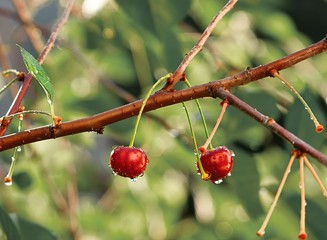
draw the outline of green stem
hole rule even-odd
[[[17,77],[12,80],[7,84],[3,86],[0,90],[0,95],[2,93],[9,87],[19,79]]]
[[[11,119],[16,116],[18,116],[22,114],[24,115],[25,114],[40,114],[45,115],[51,117],[52,117],[51,114],[48,113],[43,111],[35,110],[25,110],[27,111],[23,111],[19,112],[6,116],[0,118],[0,122],[6,119]]]
[[[209,138],[209,134],[208,129],[205,118],[203,113],[202,108],[198,99],[195,100],[200,114],[204,129],[205,130],[206,138]],[[186,84],[189,88],[193,86],[189,82],[186,77],[185,78],[184,80]],[[212,145],[210,141],[210,148],[212,148]]]
[[[291,89],[301,102],[302,103],[309,114],[310,117],[314,123],[316,128],[316,132],[319,133],[323,131],[324,129],[323,125],[321,125],[317,119],[309,106],[303,98],[296,90],[285,78],[278,74],[277,70],[272,70],[271,72],[272,76],[276,77],[279,79]]]
[[[16,77],[19,73],[20,72],[15,69],[8,69],[4,71],[2,71],[2,74],[5,78],[8,74],[12,73],[16,75]]]
[[[5,185],[10,186],[12,185],[12,177],[14,170],[16,162],[17,154],[17,153],[21,151],[21,147],[19,146],[18,146],[14,148],[14,152],[12,157],[11,158],[11,164],[8,173],[4,179]],[[23,115],[21,112],[19,115],[18,132],[20,132],[22,128],[23,116]]]
[[[170,73],[165,76],[161,77],[151,88],[144,99],[141,107],[136,120],[133,134],[130,141],[129,147],[133,147],[133,146],[135,139],[138,127],[141,117],[141,116],[146,105],[147,101],[149,98],[154,89],[163,81],[171,77],[173,75]]]
[[[186,106],[184,102],[182,102],[182,104],[186,114],[190,129],[193,141],[196,151],[197,161],[198,167],[199,167],[202,178],[202,179],[207,180],[209,176],[208,175],[204,170],[202,164],[200,160],[200,154],[199,152],[197,143],[194,130],[191,119],[190,118],[189,113]]]

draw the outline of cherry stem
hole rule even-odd
[[[314,122],[316,129],[315,129],[318,134],[324,130],[324,126],[320,124],[311,109],[303,98],[296,90],[285,78],[280,75],[276,69],[274,69],[270,71],[270,72],[272,76],[276,77],[282,81],[282,83],[286,84],[295,94],[304,106],[313,122]]]
[[[320,187],[322,191],[324,196],[327,197],[327,191],[318,175],[314,169],[312,165],[306,156],[306,155],[303,156],[304,160],[304,161],[306,165],[311,172],[313,176],[317,182]]]
[[[202,164],[200,160],[200,157],[198,148],[196,139],[194,130],[193,125],[190,118],[189,113],[186,106],[184,102],[182,102],[188,121],[191,132],[192,137],[193,141],[196,151],[197,159],[197,163],[200,170],[201,176],[203,180],[207,180],[209,177],[209,176],[204,170]]]
[[[279,186],[276,194],[271,205],[269,210],[264,220],[262,225],[256,234],[259,236],[263,236],[265,233],[265,229],[273,212],[276,205],[281,194],[283,188],[285,184],[287,178],[291,170],[292,165],[294,161],[298,154],[296,151],[293,151],[288,164],[284,173],[283,177]]]
[[[204,153],[210,143],[218,128],[222,119],[227,108],[229,104],[228,100],[223,100],[222,104],[222,108],[220,114],[214,127],[210,135],[207,139],[204,145],[199,148],[201,148],[200,151]]]
[[[17,77],[15,78],[5,85],[0,89],[0,94],[1,94],[9,87],[19,79]]]
[[[202,109],[202,108],[198,99],[195,99],[197,106],[198,110],[200,114],[204,129],[207,139],[209,136],[208,128],[206,122]],[[186,77],[185,76],[184,82],[185,81],[186,84],[190,89],[192,86]],[[212,148],[211,142],[210,144],[210,148]],[[198,149],[197,146],[196,149]]]
[[[14,170],[16,162],[17,154],[17,152],[20,152],[22,147],[18,146],[14,148],[14,152],[12,157],[11,158],[11,164],[8,173],[4,179],[4,182],[6,186],[11,186],[12,184],[12,177]],[[19,121],[18,126],[18,132],[20,132],[22,128],[22,124],[24,115],[23,115],[21,111],[20,114],[18,116]]]
[[[163,81],[168,79],[171,78],[172,74],[170,73],[166,75],[157,80],[157,82],[153,84],[153,85],[150,90],[149,90],[142,103],[142,105],[140,109],[136,120],[133,134],[130,141],[129,147],[133,147],[137,131],[138,127],[141,117],[141,116],[146,105],[147,101],[151,95],[151,94],[156,87]]]
[[[16,116],[28,114],[40,114],[45,115],[52,118],[51,114],[48,113],[43,111],[35,110],[25,110],[27,111],[22,111],[6,116],[0,118],[0,124],[3,120],[7,120],[11,119]]]
[[[299,239],[304,240],[306,239],[307,235],[305,229],[305,209],[306,205],[305,194],[304,171],[304,155],[301,155],[300,160],[300,183],[301,201],[300,220],[300,231],[298,237]]]
[[[17,76],[20,72],[15,69],[8,69],[3,71],[2,70],[2,75],[5,77],[11,73],[16,75]]]

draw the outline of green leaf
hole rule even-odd
[[[259,195],[259,190],[260,188],[259,183],[260,179],[259,178],[259,174],[254,156],[247,152],[239,148],[233,146],[233,150],[236,154],[234,168],[230,181],[234,184],[235,188],[236,193],[239,197],[243,205],[247,212],[252,218],[256,218],[262,214],[263,214],[263,210],[260,202]]]
[[[54,233],[38,224],[31,222],[22,218],[18,218],[18,222],[23,238],[23,240],[27,240],[31,239],[36,240],[56,240],[57,238],[54,234]]]
[[[42,67],[34,57],[22,47],[18,45],[17,45],[20,49],[25,65],[29,73],[31,73],[36,80],[38,81],[46,93],[49,104],[52,105],[53,103],[54,89],[49,77],[48,77],[46,73]]]
[[[5,233],[6,237],[7,240],[20,240],[21,238],[21,237],[18,230],[16,226],[10,217],[7,212],[5,212],[3,208],[0,207],[0,222],[2,230]]]

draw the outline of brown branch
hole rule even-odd
[[[45,58],[50,51],[53,47],[56,39],[61,29],[67,21],[68,17],[73,6],[74,0],[69,0],[69,1],[62,16],[59,20],[49,38],[47,43],[44,48],[39,57],[38,60],[39,63],[42,64]],[[24,80],[22,85],[19,90],[15,98],[6,115],[10,115],[17,112],[18,109],[29,87],[32,80],[32,76],[31,74],[27,74]],[[4,135],[10,123],[10,120],[7,125],[1,125],[0,130],[0,136]]]
[[[12,0],[12,3],[16,9],[17,15],[22,24],[25,31],[31,43],[35,50],[39,53],[41,52],[44,44],[41,36],[38,31],[37,27],[34,24],[32,18],[29,13],[28,9],[25,3],[25,1],[21,0]]]
[[[256,80],[269,76],[272,69],[281,70],[289,67],[297,63],[327,50],[327,37],[322,40],[302,50],[270,63],[253,68],[249,68],[242,72],[234,76],[227,77],[223,79],[200,85],[187,89],[172,92],[160,91],[150,97],[144,111],[146,112],[193,99],[207,97],[216,97],[220,88],[229,89],[233,87],[243,85]],[[20,145],[27,144],[33,142],[75,134],[83,132],[94,131],[98,133],[102,133],[103,127],[112,123],[137,115],[143,101],[141,100],[92,116],[85,118],[63,123],[56,128],[52,126],[46,126],[24,131],[19,133],[9,135],[4,137],[0,137],[0,152]],[[302,151],[310,154],[321,162],[327,165],[327,160],[325,156],[304,142],[293,135],[285,134],[287,130],[277,124],[267,120],[260,123],[269,123],[269,128],[276,133],[291,143],[294,147],[298,148]],[[251,111],[246,111],[248,115],[255,118],[255,112]]]
[[[269,128],[272,131],[281,137],[286,140],[297,149],[298,149],[309,154],[325,165],[327,165],[327,156],[318,151],[314,148],[284,128],[280,125],[273,119],[261,113],[257,110],[252,107],[245,102],[238,98],[234,95],[227,91],[222,88],[219,88],[214,91],[213,95],[222,99],[227,99],[229,103],[245,113],[250,116],[255,120]]]

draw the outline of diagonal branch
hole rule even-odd
[[[280,125],[273,119],[261,113],[256,109],[255,109],[228,91],[223,89],[224,88],[219,88],[214,91],[214,95],[222,99],[227,99],[230,104],[242,111],[246,114],[250,116],[255,120],[269,128],[272,131],[281,137],[286,140],[297,149],[301,150],[301,152],[305,152],[309,154],[325,165],[327,165],[327,156],[323,154],[299,138]]]
[[[185,57],[180,64],[173,75],[171,81],[167,82],[166,86],[163,89],[166,91],[172,90],[173,88],[181,78],[185,70],[194,57],[201,51],[203,47],[210,35],[213,31],[220,20],[233,8],[237,1],[238,0],[229,0],[224,6],[212,20],[206,28],[198,41],[193,47],[186,55]]]

